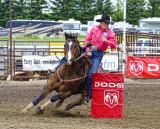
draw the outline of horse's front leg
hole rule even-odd
[[[33,103],[31,103],[26,107],[22,110],[22,113],[26,113],[28,111],[33,107],[34,107],[40,103],[40,101],[41,101],[52,91],[48,90],[50,89],[44,88],[42,92],[41,91],[40,95],[35,98],[32,102]]]
[[[52,96],[50,100],[49,100],[44,104],[36,108],[38,109],[36,110],[37,114],[40,114],[38,115],[43,114],[44,109],[51,104],[59,100],[63,100],[64,102],[64,99],[70,96],[71,96],[71,91],[67,91],[63,92],[60,94]]]

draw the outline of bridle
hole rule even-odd
[[[60,76],[59,72],[60,68],[65,64],[63,64],[59,67],[58,68],[56,71],[58,78],[60,81],[61,82],[71,82],[85,79],[87,75],[87,66],[85,66],[85,68],[84,75],[78,78],[70,79],[64,79]],[[73,59],[74,62],[78,61],[80,58],[78,57],[81,57],[81,52],[79,44],[77,42],[76,47],[78,51],[77,53],[79,53],[75,56],[77,57]]]
[[[81,50],[79,49],[81,49],[78,42],[77,44],[76,42],[76,48],[78,51],[76,56],[75,57],[74,59],[73,57],[73,61],[77,61],[76,60],[81,54]],[[67,39],[68,43],[70,41],[80,42],[77,40],[77,41],[72,39]],[[66,45],[65,43],[64,48],[66,48],[68,51],[68,47],[67,49]]]

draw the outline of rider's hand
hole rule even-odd
[[[87,56],[91,57],[92,56],[92,52],[87,52]]]
[[[93,43],[89,42],[85,44],[85,47],[89,47],[93,45],[91,44]]]
[[[106,37],[102,37],[102,42],[107,42],[108,41]]]

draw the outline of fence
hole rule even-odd
[[[10,74],[14,75],[18,72],[22,72],[22,56],[25,55],[63,55],[63,45],[64,41],[13,41],[13,48],[11,53],[10,51],[9,40],[1,40],[0,43],[0,78],[2,79],[6,79],[6,77]],[[137,33],[133,32],[127,32],[126,35],[127,44],[126,45],[126,55],[143,56],[159,56],[160,54],[160,35],[154,34]],[[108,54],[114,54],[118,55],[119,63],[119,65],[118,70],[121,71],[123,62],[122,60],[121,43],[122,45],[123,36],[122,32],[116,32],[117,36],[117,49],[113,51],[107,51]],[[140,39],[148,39],[149,43],[138,42],[139,40]],[[82,40],[81,43],[83,42]]]
[[[9,47],[9,42],[5,40],[1,40],[1,43],[4,44],[5,42],[5,46],[1,46],[0,44],[0,79],[4,79],[8,76],[9,72],[9,66],[10,68],[9,63],[9,54],[10,56]]]

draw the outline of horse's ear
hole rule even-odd
[[[68,39],[68,35],[65,31],[64,37],[65,35],[65,39]]]
[[[72,33],[72,38],[77,40],[78,38],[78,33]]]
[[[78,33],[75,34],[75,39],[78,39]]]

